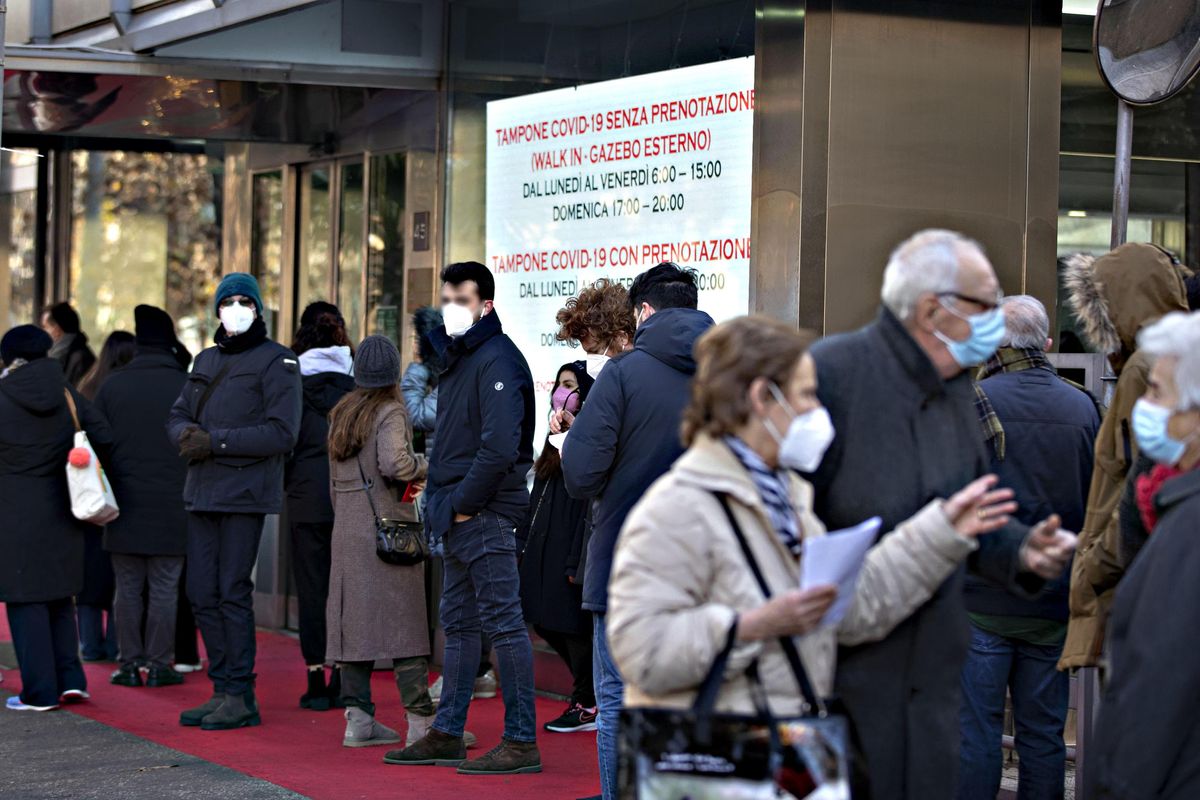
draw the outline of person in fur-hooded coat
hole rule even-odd
[[[1104,628],[1117,584],[1125,569],[1119,556],[1120,535],[1116,512],[1128,472],[1137,461],[1138,450],[1130,419],[1134,404],[1145,391],[1151,360],[1136,349],[1137,332],[1169,312],[1189,310],[1184,280],[1191,274],[1163,249],[1150,244],[1127,243],[1098,258],[1080,254],[1068,258],[1063,273],[1070,307],[1081,325],[1083,335],[1093,349],[1106,354],[1118,379],[1110,408],[1104,418],[1095,444],[1095,466],[1090,486],[1086,516],[1071,574],[1069,630],[1059,669],[1096,665],[1102,649]]]

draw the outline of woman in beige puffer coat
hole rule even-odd
[[[756,658],[770,707],[776,714],[795,715],[803,710],[799,688],[777,639],[794,635],[808,675],[819,695],[832,691],[837,646],[882,638],[926,600],[977,546],[976,536],[1001,528],[1015,508],[1010,490],[993,490],[995,477],[980,478],[947,501],[935,500],[869,550],[848,611],[836,628],[819,626],[837,594],[832,586],[800,591],[800,541],[825,534],[825,528],[812,512],[812,487],[788,467],[813,470],[830,437],[821,435],[823,409],[817,400],[815,366],[806,351],[809,338],[793,328],[765,318],[744,317],[722,324],[705,335],[696,346],[697,371],[682,431],[688,450],[632,511],[619,538],[609,590],[608,631],[610,648],[626,682],[625,706],[687,708],[735,625],[736,639],[716,708],[721,712],[754,713],[745,669]],[[772,591],[772,600],[764,598],[723,510],[718,496],[725,496]],[[871,517],[869,497],[863,497],[863,518]],[[793,522],[779,526],[783,506]]]

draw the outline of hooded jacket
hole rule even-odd
[[[450,337],[442,326],[429,336],[445,365],[438,384],[436,448],[429,466],[426,511],[428,528],[436,538],[449,532],[456,514],[474,516],[485,510],[504,517],[518,527],[523,523],[529,502],[526,478],[533,461],[534,402],[532,377],[525,358],[504,331],[497,311],[486,315],[460,337]]]
[[[607,607],[607,589],[616,540],[627,514],[651,483],[666,472],[683,451],[679,431],[682,415],[689,398],[689,385],[695,370],[693,351],[696,340],[714,324],[712,318],[702,311],[676,308],[659,311],[643,322],[636,332],[634,350],[608,361],[590,392],[588,400],[572,426],[562,449],[563,473],[567,491],[572,497],[595,500],[592,519],[593,531],[587,546],[583,599],[583,608],[603,614]]]
[[[309,350],[299,356],[302,375],[303,398],[302,413],[297,443],[285,466],[285,484],[289,523],[333,523],[334,517],[329,488],[328,429],[328,416],[333,407],[355,387],[349,347],[332,347]]]
[[[1095,445],[1094,469],[1088,495],[1087,510],[1071,574],[1069,629],[1059,669],[1096,665],[1103,645],[1103,630],[1116,585],[1124,571],[1120,558],[1120,529],[1116,513],[1128,472],[1137,459],[1138,450],[1131,423],[1132,407],[1145,392],[1151,361],[1136,349],[1139,330],[1170,312],[1188,310],[1184,271],[1162,250],[1149,244],[1128,243],[1096,259],[1080,254],[1067,259],[1064,275],[1069,303],[1090,346],[1107,355],[1118,377],[1112,402],[1102,422]]]
[[[48,357],[27,363],[0,379],[0,504],[5,516],[0,532],[0,602],[21,603],[47,602],[69,598],[82,590],[84,573],[84,532],[89,527],[72,516],[66,473],[67,456],[73,446],[74,426],[65,400],[66,380],[58,362]],[[86,399],[71,389],[81,424],[103,464],[111,464],[112,441],[108,424]]]

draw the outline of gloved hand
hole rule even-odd
[[[189,427],[183,431],[180,440],[180,454],[191,462],[204,460],[212,455],[212,444],[210,434],[198,427]]]

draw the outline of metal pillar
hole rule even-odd
[[[1114,179],[1112,227],[1110,249],[1115,249],[1126,241],[1128,221],[1132,147],[1133,108],[1123,100],[1117,99],[1117,122]]]

